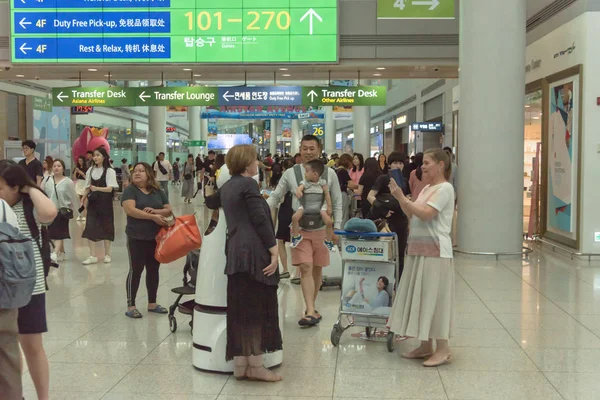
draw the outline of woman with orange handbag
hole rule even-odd
[[[151,166],[146,163],[142,162],[135,165],[132,176],[132,184],[124,190],[121,200],[123,208],[127,216],[126,234],[127,238],[127,245],[130,261],[130,268],[126,283],[128,309],[125,315],[130,318],[143,318],[136,306],[135,301],[143,270],[146,268],[146,283],[148,294],[148,312],[167,314],[169,310],[155,303],[159,284],[159,269],[160,263],[156,260],[155,253],[157,244],[156,237],[161,227],[170,225],[174,222],[172,210],[165,193],[161,189],[155,179]]]

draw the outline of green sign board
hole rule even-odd
[[[52,100],[47,98],[35,96],[30,96],[32,97],[33,105],[33,109],[36,110],[48,112],[52,112],[53,105],[52,104]]]
[[[11,8],[12,63],[266,63],[338,63],[338,0],[145,0],[10,0]]]
[[[332,106],[336,105],[357,106],[381,106],[386,105],[387,88],[382,86],[336,87],[294,87],[282,86],[260,87],[194,87],[149,87],[129,88],[107,87],[87,87],[53,88],[53,106],[94,106],[98,107],[149,106]]]
[[[185,143],[187,147],[206,147],[207,144],[206,141],[186,141]]]
[[[337,105],[354,106],[386,106],[387,90],[385,86],[360,86],[358,87],[302,87],[303,97],[302,105],[313,106],[333,106]]]
[[[377,0],[377,17],[380,19],[453,19],[455,16],[455,0]]]

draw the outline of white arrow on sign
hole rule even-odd
[[[32,50],[32,48],[26,47],[27,43],[23,43],[20,47],[19,49],[23,54],[27,54],[26,50]]]
[[[301,17],[300,22],[303,22],[308,16],[309,20],[309,35],[313,35],[313,17],[317,18],[320,22],[324,22],[320,16],[315,10],[311,8]]]
[[[232,98],[236,96],[232,95],[229,95],[229,91],[227,91],[223,94],[223,98],[228,102],[229,102],[229,98]]]
[[[419,6],[430,6],[429,10],[431,11],[435,9],[440,5],[440,1],[438,0],[431,0],[419,1],[413,0],[412,3],[412,5]]]
[[[140,100],[143,100],[141,101],[146,102],[146,100],[144,100],[152,97],[149,95],[145,95],[145,91],[142,91],[139,96]]]
[[[20,20],[19,25],[25,30],[27,29],[26,26],[26,25],[30,25],[33,23],[26,21],[26,17],[24,17]]]
[[[315,95],[318,99],[318,95],[314,90],[310,90],[312,91],[307,94],[307,97],[311,97],[311,101],[315,101],[314,100]]]
[[[63,100],[63,99],[67,99],[70,97],[68,96],[63,96],[63,92],[61,91],[56,97],[62,104]]]

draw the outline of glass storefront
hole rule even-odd
[[[523,217],[523,231],[532,235],[537,233],[537,229],[539,225],[539,188],[541,165],[542,125],[542,90],[537,90],[526,95],[525,101],[524,150]]]

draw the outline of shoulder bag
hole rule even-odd
[[[73,210],[67,207],[60,207],[58,211],[58,213],[61,218],[69,220],[73,218],[74,214],[73,215]],[[55,193],[57,198],[57,202],[59,202],[59,197],[57,191],[57,186],[54,178],[53,176],[53,181]]]

